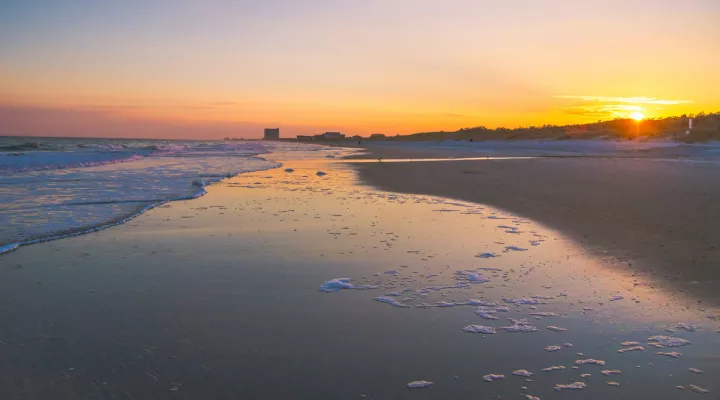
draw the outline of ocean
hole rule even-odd
[[[282,164],[262,157],[271,153],[292,152],[298,157],[324,157],[329,148],[310,145],[252,141],[179,141],[136,139],[117,139],[0,137],[0,254],[23,245],[82,233],[121,223],[151,208],[169,201],[194,198],[204,194],[206,185],[238,174],[275,168]]]

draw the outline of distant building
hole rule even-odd
[[[370,137],[370,139],[385,139],[386,137],[386,135],[384,134],[372,134]]]
[[[322,134],[317,134],[312,136],[313,140],[325,140],[325,136]]]
[[[305,135],[298,135],[297,138],[297,140],[302,141],[309,141],[313,140],[313,136]]]
[[[340,133],[341,132],[327,132],[323,134],[324,139],[329,140],[335,140],[344,139],[345,137],[345,135]]]
[[[280,132],[279,128],[266,128],[264,131],[264,135],[263,139],[266,140],[278,140],[280,137]]]

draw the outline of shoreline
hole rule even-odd
[[[617,260],[592,257],[581,245],[552,229],[492,207],[437,197],[374,190],[361,182],[355,168],[340,160],[284,160],[292,173],[279,168],[243,174],[209,187],[206,197],[164,204],[117,228],[20,249],[3,258],[0,300],[5,305],[0,332],[5,357],[0,357],[0,394],[6,398],[44,398],[63,399],[113,397],[154,398],[341,398],[406,399],[497,397],[512,398],[522,383],[539,398],[552,398],[556,382],[581,379],[573,366],[579,351],[623,372],[623,396],[635,398],[660,398],[676,385],[694,384],[715,393],[718,364],[707,358],[718,346],[717,324],[706,319],[710,314],[717,320],[720,313],[697,303],[691,297],[652,285],[652,280],[621,267]],[[666,362],[652,351],[622,354],[617,343],[642,340],[675,328],[674,336],[693,341],[678,362]],[[605,400],[619,390],[594,381],[584,397]],[[532,383],[514,382],[510,374],[519,368],[536,372]],[[355,285],[330,294],[318,289],[340,278]],[[428,391],[408,391],[407,383],[422,379],[438,383]],[[479,378],[488,374],[507,374],[507,382],[486,383]],[[564,344],[574,349],[548,353],[548,344]],[[480,324],[492,334],[468,333]],[[540,372],[552,365],[562,365],[565,371]],[[705,370],[705,375],[693,376],[687,366]],[[482,310],[498,316],[478,314],[481,305],[499,308]],[[678,320],[690,328],[698,332],[676,329]],[[430,163],[394,163],[400,167]],[[657,366],[637,369],[650,361]]]
[[[530,159],[389,163],[351,163],[357,170],[362,181],[379,189],[394,192],[433,195],[486,204],[539,222],[567,235],[599,256],[610,256],[625,262],[635,270],[652,274],[661,283],[701,299],[720,304],[715,288],[720,279],[720,234],[711,221],[720,221],[720,170],[718,166],[699,163],[670,162],[651,159],[614,157],[608,158],[586,157],[540,157]],[[401,158],[426,157],[441,158],[465,156],[438,149],[376,148],[368,146],[364,158]]]

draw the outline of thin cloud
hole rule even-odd
[[[640,104],[667,105],[673,105],[694,103],[694,101],[690,100],[674,100],[662,99],[647,97],[622,97],[600,96],[587,96],[565,95],[559,95],[554,98],[569,99],[598,102],[615,103]]]
[[[564,108],[562,109],[565,113],[582,116],[605,117],[614,117],[625,118],[630,113],[638,111],[644,111],[643,107],[635,105],[594,105],[590,106],[577,106]]]
[[[464,118],[468,116],[461,114],[450,113],[445,114],[446,117],[451,117]]]

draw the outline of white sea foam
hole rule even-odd
[[[367,290],[368,289],[376,289],[380,286],[370,285],[356,285],[352,284],[350,278],[337,278],[326,281],[318,287],[318,290],[323,292],[330,293],[336,292],[345,289]]]
[[[401,308],[405,308],[410,307],[410,306],[397,301],[395,298],[384,296],[380,296],[373,299],[374,300],[383,303],[391,304],[393,306]]]
[[[547,329],[553,331],[557,332],[561,332],[568,331],[566,330],[568,329],[555,326],[548,326]]]
[[[488,252],[484,253],[477,254],[476,257],[481,258],[491,258],[498,257],[496,254]]]
[[[691,372],[692,372],[696,374],[703,374],[705,373],[701,370],[696,368],[691,368],[687,369]]]
[[[477,306],[491,307],[499,305],[497,304],[499,303],[488,301],[475,299],[471,299],[465,302],[466,305]]]
[[[512,372],[513,375],[520,376],[529,377],[533,375],[533,373],[523,369],[519,370],[517,370]]]
[[[547,304],[547,303],[535,298],[519,298],[515,299],[509,298],[504,298],[506,299],[502,299],[507,303],[509,303],[519,305],[526,305],[543,304]]]
[[[465,327],[464,326],[463,331],[471,333],[491,334],[495,334],[496,332],[495,328],[486,326],[478,325],[469,325]]]
[[[499,328],[509,332],[520,332],[524,333],[535,332],[539,329],[532,325],[525,319],[517,319],[509,318],[510,321],[513,322],[513,325]]]
[[[475,284],[480,283],[484,283],[489,281],[489,279],[481,274],[476,272],[458,271],[456,274],[456,279],[466,281]]]
[[[642,344],[640,342],[632,341],[626,341],[621,343],[622,346],[637,346]]]
[[[0,246],[0,254],[6,253],[16,249],[21,246],[19,245],[21,244],[15,243],[11,244],[5,245],[4,246]]]
[[[548,317],[557,316],[557,314],[552,312],[534,312],[530,314],[530,315],[542,317]]]
[[[694,385],[689,385],[689,386],[691,390],[697,393],[705,394],[710,393],[710,391],[701,387]]]
[[[412,389],[419,388],[425,388],[429,387],[434,384],[433,382],[422,380],[418,381],[414,381],[407,383],[407,387]]]
[[[617,350],[618,353],[624,353],[634,351],[643,351],[645,350],[644,347],[640,346],[631,346],[633,347],[628,347]]]
[[[621,371],[619,370],[604,370],[600,372],[603,375],[608,376],[617,374],[621,374]]]
[[[617,382],[613,381],[609,381],[608,380],[607,385],[612,386],[619,386],[621,385]]]
[[[698,327],[695,325],[688,324],[682,323],[677,323],[676,326],[678,328],[683,329],[689,332],[693,332],[697,331]]]
[[[659,355],[666,356],[673,358],[679,358],[683,355],[681,353],[672,351],[674,352],[658,352],[655,354]]]
[[[489,320],[495,320],[499,319],[493,314],[495,314],[495,310],[490,309],[483,307],[478,307],[475,311],[475,313],[481,317],[481,318]]]
[[[483,376],[483,380],[487,381],[488,382],[492,382],[495,380],[501,380],[505,378],[505,376],[501,374],[489,374]]]
[[[567,368],[564,366],[552,366],[550,367],[544,368],[541,370],[548,372],[556,370],[563,370]]]
[[[552,345],[545,347],[545,351],[550,352],[554,352],[558,351],[562,349],[560,346]]]
[[[603,366],[605,365],[605,361],[601,360],[591,359],[586,359],[582,360],[576,360],[573,364],[578,365],[590,364]]]
[[[680,338],[659,335],[648,338],[649,345],[658,345],[666,347],[678,347],[688,345],[692,343],[687,340]]]
[[[580,390],[586,388],[587,386],[585,383],[581,382],[573,382],[575,383],[567,384],[557,384],[554,386],[554,390],[558,391],[565,390]]]
[[[591,376],[593,374],[588,373],[584,373],[579,376],[582,378],[586,378]]]

